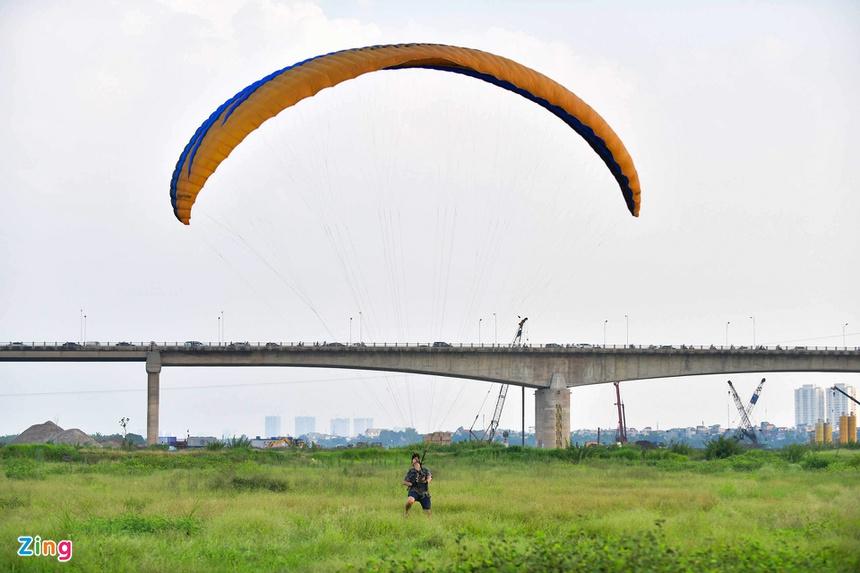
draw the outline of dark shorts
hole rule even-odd
[[[431,510],[431,497],[429,493],[423,494],[419,492],[413,490],[409,490],[408,497],[411,497],[421,504],[423,510]]]

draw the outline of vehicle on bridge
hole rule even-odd
[[[115,344],[116,347],[130,347],[134,346],[132,343],[123,341]]]
[[[198,349],[203,347],[204,346],[202,342],[198,341],[187,341],[184,343],[184,347],[190,349]]]
[[[61,348],[66,349],[79,349],[83,347],[79,344],[75,342],[67,342],[63,344],[62,344]]]
[[[432,344],[433,349],[434,348],[449,348],[453,346],[449,343],[442,341],[437,341]]]
[[[278,343],[273,342],[269,342],[265,344],[265,348],[270,349],[276,349],[281,347],[282,346]]]
[[[230,350],[251,350],[251,346],[249,342],[245,341],[246,342],[232,342],[226,347]]]

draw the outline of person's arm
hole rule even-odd
[[[405,475],[405,476],[403,480],[402,485],[409,487],[413,486],[412,485],[412,481],[410,479],[411,475],[411,471]]]

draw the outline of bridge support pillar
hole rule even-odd
[[[156,351],[148,353],[146,362],[147,382],[147,445],[156,445],[158,437],[159,415],[159,392],[161,365],[160,353]]]
[[[566,386],[565,379],[562,374],[557,373],[552,376],[550,387],[536,390],[535,397],[535,429],[537,448],[565,448],[569,446],[570,438],[570,391]]]

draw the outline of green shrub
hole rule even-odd
[[[693,448],[689,445],[685,443],[679,442],[672,442],[668,448],[671,452],[682,455],[687,456],[691,455],[693,452]]]
[[[831,460],[822,456],[816,455],[809,455],[803,460],[802,465],[803,469],[812,470],[826,469],[830,464]]]
[[[260,475],[252,475],[254,476],[243,477],[237,476],[232,478],[231,482],[233,489],[246,490],[266,490],[274,492],[284,492],[288,490],[288,485],[286,481],[281,479]]]
[[[798,463],[801,461],[808,451],[807,445],[799,444],[791,444],[784,447],[781,452],[782,456],[790,463]]]
[[[10,460],[4,465],[6,466],[5,473],[7,478],[19,480],[33,480],[44,479],[44,466],[31,459],[23,458]]]
[[[719,436],[717,439],[709,441],[706,445],[705,450],[705,456],[707,460],[718,459],[723,459],[743,453],[744,449],[735,439],[723,436]]]
[[[238,437],[233,437],[226,440],[227,447],[239,449],[249,449],[251,446],[251,440],[245,435]]]
[[[213,451],[222,450],[225,446],[224,442],[219,440],[215,440],[217,441],[210,442],[206,444],[206,450]]]
[[[0,450],[0,457],[5,459],[16,458],[27,458],[39,461],[80,461],[82,458],[81,448],[69,445],[39,444],[16,444],[9,445]]]
[[[114,517],[92,517],[82,524],[82,529],[89,532],[104,534],[136,534],[174,532],[184,533],[188,535],[195,533],[201,529],[201,523],[199,519],[193,516],[168,517],[162,516],[147,516],[130,513],[125,513]]]

